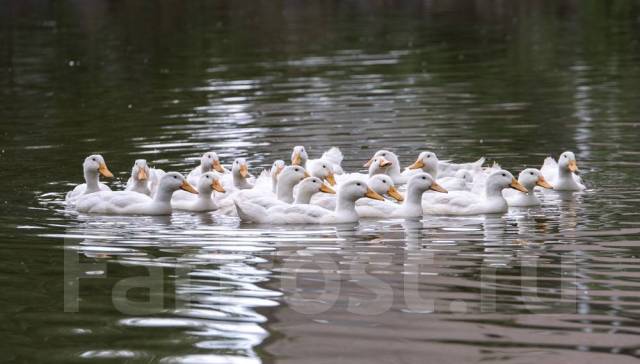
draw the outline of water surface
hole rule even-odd
[[[629,362],[640,356],[639,301],[640,194],[638,188],[640,146],[640,9],[636,2],[564,1],[517,2],[411,1],[401,3],[337,2],[150,2],[6,1],[0,9],[0,101],[1,147],[0,240],[0,350],[5,360],[21,362],[210,362],[214,363],[459,362]],[[143,158],[164,170],[190,171],[203,151],[216,150],[225,164],[244,155],[256,173],[277,158],[286,159],[295,144],[304,144],[313,158],[332,145],[345,152],[345,169],[356,170],[379,148],[393,149],[407,165],[423,150],[433,150],[443,159],[470,161],[484,156],[515,172],[566,150],[575,151],[589,190],[575,194],[544,193],[541,208],[509,211],[506,215],[463,218],[426,217],[420,221],[370,220],[347,226],[255,226],[213,214],[176,213],[165,218],[84,216],[65,210],[62,196],[82,179],[81,162],[89,153],[103,153],[116,178],[108,183],[114,188],[123,187],[134,159]],[[77,286],[79,301],[68,298]]]

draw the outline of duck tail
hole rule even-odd
[[[472,166],[475,168],[481,168],[483,164],[484,164],[486,160],[485,157],[482,157],[477,160],[478,161],[472,162]]]

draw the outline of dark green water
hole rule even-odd
[[[409,1],[400,3],[353,1],[189,1],[0,1],[0,67],[0,212],[0,355],[7,362],[187,362],[234,363],[563,362],[631,362],[640,356],[640,191],[640,3],[631,1]],[[473,160],[482,155],[513,171],[541,164],[545,156],[574,150],[589,190],[574,194],[547,193],[542,208],[511,211],[503,216],[443,219],[364,221],[354,226],[256,227],[214,214],[177,213],[167,218],[85,216],[64,210],[64,193],[82,180],[81,161],[90,153],[103,153],[116,178],[108,183],[115,189],[124,186],[134,159],[143,158],[165,170],[189,171],[203,151],[216,150],[226,165],[236,156],[246,156],[256,173],[277,158],[286,159],[295,144],[304,144],[314,157],[333,144],[343,149],[346,169],[355,171],[379,148],[395,149],[404,164],[412,162],[420,150],[434,150],[442,159]],[[147,287],[124,292],[129,285]],[[72,294],[79,273],[78,295]]]

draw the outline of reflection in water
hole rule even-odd
[[[624,361],[637,357],[638,319],[637,273],[640,193],[637,188],[640,131],[638,3],[630,1],[576,3],[568,1],[508,2],[477,1],[329,2],[164,2],[150,6],[137,2],[74,2],[10,1],[0,11],[6,31],[0,32],[1,164],[6,177],[0,192],[3,299],[0,303],[0,351],[8,362],[60,362],[100,360],[158,362],[418,362],[428,358],[435,362]],[[378,148],[394,149],[405,164],[428,148],[444,159],[471,160],[483,155],[513,171],[540,165],[546,156],[574,149],[589,189],[581,193],[540,192],[540,208],[514,209],[504,216],[368,220],[341,226],[253,226],[214,214],[179,213],[161,218],[83,216],[65,210],[62,195],[81,179],[80,162],[89,153],[102,153],[117,176],[108,185],[123,189],[133,159],[145,157],[152,166],[185,172],[193,168],[203,151],[216,150],[225,164],[242,154],[257,172],[289,154],[295,144],[304,144],[314,158],[334,144],[344,151],[346,170],[358,170]],[[78,313],[64,312],[71,289],[78,288]],[[83,275],[75,282],[74,267]]]

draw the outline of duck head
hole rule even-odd
[[[210,152],[204,153],[200,160],[201,164],[202,172],[206,172],[214,170],[220,173],[224,173],[224,168],[221,164],[218,156],[216,152]]]
[[[158,190],[166,191],[171,193],[180,189],[194,194],[198,194],[197,190],[191,185],[187,182],[183,175],[177,172],[167,172],[160,180],[159,186]]]
[[[95,155],[91,155],[86,158],[83,163],[83,169],[86,175],[87,173],[93,175],[97,175],[99,174],[105,177],[113,177],[113,175],[108,169],[104,159],[101,155],[97,154]]]
[[[249,177],[248,164],[244,158],[236,158],[233,163],[232,168],[232,173],[237,176],[242,176],[240,177],[245,178]]]
[[[422,192],[429,190],[431,190],[442,193],[448,193],[448,191],[442,187],[436,182],[432,176],[426,173],[417,173],[409,179],[407,187],[408,191],[414,191],[419,192],[421,197]]]
[[[334,173],[333,169],[329,163],[323,160],[318,160],[308,164],[308,171],[311,176],[319,178],[328,182],[331,186],[335,186],[336,184]]]
[[[399,202],[404,200],[404,197],[397,190],[394,185],[392,178],[385,174],[378,174],[369,178],[368,183],[369,187],[374,191],[380,195],[388,195],[395,199],[395,200]]]
[[[474,181],[474,177],[473,176],[468,170],[462,169],[456,172],[454,176],[459,179],[463,180],[466,183],[471,183]]]
[[[511,173],[505,170],[498,170],[487,177],[486,184],[486,192],[487,196],[501,195],[501,191],[506,188],[512,188],[517,190],[521,192],[527,193],[529,191],[522,184],[515,179]]]
[[[424,172],[429,174],[434,177],[437,177],[438,159],[435,153],[429,151],[425,151],[420,153],[418,157],[414,163],[407,168],[412,169],[420,169]]]
[[[285,167],[285,162],[282,160],[277,160],[273,162],[273,163],[270,170],[270,176],[275,180]]]
[[[134,162],[132,169],[131,175],[134,181],[138,181],[143,182],[149,179],[150,170],[146,160],[144,159],[139,159]]]
[[[368,186],[366,182],[358,180],[354,180],[346,183],[342,185],[338,193],[338,199],[341,200],[355,201],[361,198],[365,197],[374,199],[384,201],[383,197]]]
[[[560,155],[558,162],[559,168],[564,169],[562,170],[567,170],[574,173],[579,171],[578,168],[576,158],[574,153],[570,151],[566,151]]]
[[[295,146],[293,149],[291,157],[291,164],[293,165],[306,166],[306,163],[308,159],[308,156],[304,146]]]
[[[379,174],[387,174],[388,170],[392,163],[383,157],[374,157],[367,163],[369,164],[368,168],[369,168],[368,172],[370,177]]]
[[[208,172],[201,175],[198,181],[197,189],[199,193],[204,194],[209,194],[213,191],[216,191],[222,193],[226,192],[220,182],[219,176],[214,172]]]
[[[522,171],[521,171],[518,177],[518,182],[528,190],[532,191],[536,185],[544,188],[551,189],[553,188],[545,179],[542,174],[538,169],[532,168],[528,168]]]

